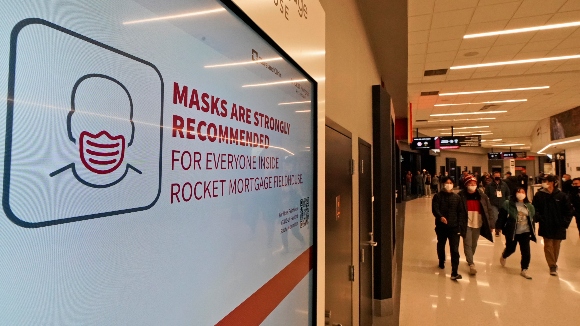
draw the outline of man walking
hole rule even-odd
[[[491,212],[494,224],[497,220],[499,213],[499,209],[503,206],[504,201],[508,199],[510,194],[509,189],[506,183],[501,180],[501,174],[498,170],[493,173],[493,181],[487,185],[485,189],[485,193],[488,197],[492,205],[492,212]],[[495,236],[499,238],[499,231],[497,228],[495,231]]]
[[[452,180],[448,177],[442,178],[443,189],[433,197],[432,204],[432,212],[435,218],[435,231],[437,235],[437,253],[439,261],[439,269],[445,269],[445,246],[448,239],[449,243],[451,258],[452,269],[451,280],[457,280],[463,278],[458,272],[459,260],[460,256],[458,248],[459,244],[461,225],[461,216],[463,211],[463,207],[461,203],[461,198],[453,192],[454,185]]]
[[[550,269],[550,274],[554,276],[558,276],[558,268],[557,264],[560,248],[561,241],[566,239],[566,231],[574,214],[573,208],[569,198],[565,193],[556,188],[557,177],[553,175],[546,175],[542,181],[542,189],[538,191],[535,195],[532,203],[536,211],[536,221],[539,222],[539,236],[544,237],[544,251],[546,259]]]
[[[422,196],[423,196],[424,186],[424,182],[422,173],[419,171],[417,171],[417,175],[415,177],[415,184],[417,192],[417,196],[418,198]]]
[[[459,192],[464,208],[461,218],[462,220],[460,224],[462,227],[461,234],[463,238],[464,252],[465,256],[470,268],[470,275],[475,275],[477,272],[473,259],[477,246],[478,240],[480,235],[493,243],[492,229],[495,221],[491,215],[492,207],[489,198],[482,191],[477,189],[477,179],[473,176],[468,176],[464,178],[465,188]]]

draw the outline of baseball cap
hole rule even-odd
[[[475,181],[477,184],[477,180],[473,175],[469,175],[464,178],[464,186],[468,186],[466,185],[471,181]]]
[[[557,177],[554,175],[549,174],[545,174],[543,178],[541,179],[549,182],[557,182]]]

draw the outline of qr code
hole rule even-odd
[[[310,214],[310,208],[309,197],[307,197],[300,200],[300,228],[302,228],[308,225],[309,224]]]

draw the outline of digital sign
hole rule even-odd
[[[440,149],[459,149],[460,147],[460,137],[441,137],[440,142]]]
[[[423,149],[427,150],[436,148],[435,145],[435,139],[437,139],[437,137],[421,137],[417,138],[413,138],[413,141],[410,147],[415,150]]]
[[[488,153],[488,159],[493,160],[498,160],[514,158],[526,158],[528,153],[524,152],[490,152],[492,153]]]
[[[316,147],[317,86],[315,81],[248,19],[231,1],[199,0],[68,1],[62,0],[26,2],[1,0],[4,18],[0,24],[0,67],[3,77],[0,87],[6,91],[0,134],[4,158],[0,248],[2,301],[11,307],[0,315],[0,325],[44,324],[157,325],[231,325],[243,320],[251,324],[278,325],[280,317],[289,325],[313,324],[315,295]]]

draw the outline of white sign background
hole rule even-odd
[[[12,146],[9,151],[13,161],[9,189],[3,174],[4,190],[10,191],[10,209],[23,220],[34,223],[154,204],[146,210],[36,228],[20,227],[4,216],[0,218],[0,324],[131,324],[148,325],[215,324],[313,245],[314,210],[310,210],[310,224],[285,231],[285,211],[300,206],[300,199],[313,197],[312,115],[309,104],[278,105],[283,102],[304,102],[304,90],[312,97],[313,91],[309,83],[300,81],[301,92],[293,83],[262,87],[241,87],[250,84],[305,79],[300,73],[285,61],[272,62],[281,76],[260,64],[210,69],[207,65],[251,60],[253,49],[264,59],[280,55],[242,22],[227,12],[134,24],[122,24],[129,21],[220,8],[221,3],[209,0],[189,1],[10,1],[2,0],[4,18],[0,25],[0,72],[8,77],[11,31],[23,19],[39,18],[151,63],[160,71],[164,86],[161,188],[157,202],[159,157],[160,77],[151,69],[41,25],[22,30],[23,42],[18,44]],[[78,147],[67,138],[66,128],[71,84],[86,73],[102,73],[120,80],[129,90],[134,101],[135,143],[127,149],[125,160],[141,170],[143,174],[135,174],[108,188],[94,189],[81,184],[69,174],[47,178],[49,173],[71,162],[78,163]],[[226,188],[224,196],[171,203],[171,184],[283,175],[302,175],[302,184],[231,195]],[[234,103],[290,123],[290,134],[285,134],[173,103],[174,83],[228,100],[228,115]],[[249,147],[173,137],[171,128],[174,115],[269,135],[270,148]],[[175,150],[201,153],[204,158],[207,153],[277,157],[280,163],[275,170],[194,170],[172,169],[172,155]],[[312,270],[282,303],[287,313],[266,320],[265,324],[303,324],[312,320]],[[120,111],[119,116],[104,117],[88,113],[81,120],[85,126],[99,125],[94,129],[121,130],[127,125],[126,111]],[[6,113],[0,116],[0,135],[6,135]],[[107,94],[93,94],[95,103],[107,100]],[[1,78],[0,89],[8,90],[8,78]],[[0,152],[5,153],[5,142],[0,140]]]

